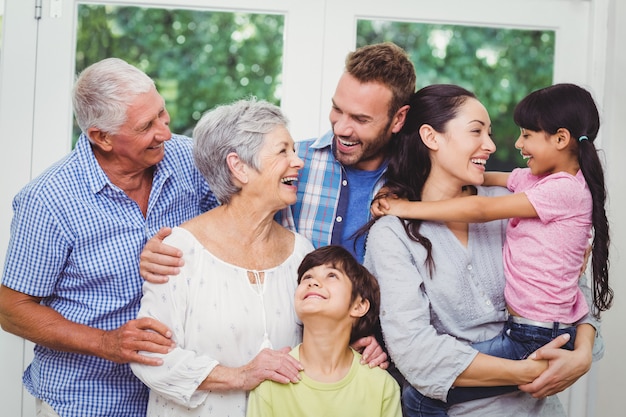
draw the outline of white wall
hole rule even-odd
[[[596,366],[594,378],[596,382],[596,403],[593,409],[595,417],[617,417],[626,415],[626,407],[622,400],[626,386],[624,379],[626,372],[626,327],[625,323],[626,311],[626,175],[622,166],[626,149],[626,2],[622,0],[613,0],[612,5],[613,9],[608,22],[609,33],[606,69],[606,92],[602,110],[603,114],[601,132],[606,153],[609,200],[609,218],[612,235],[610,279],[615,293],[614,305],[603,317],[603,332],[607,347],[605,357]]]

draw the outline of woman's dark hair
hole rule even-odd
[[[473,93],[459,86],[446,84],[436,84],[422,88],[413,95],[410,102],[410,106],[404,126],[392,143],[391,155],[385,177],[385,185],[389,195],[394,194],[401,198],[405,198],[411,201],[421,201],[424,185],[430,174],[431,164],[429,149],[423,144],[419,131],[420,127],[425,124],[429,125],[438,132],[445,133],[448,122],[457,116],[460,107],[470,98],[477,98]],[[427,252],[426,263],[431,274],[434,268],[434,263],[432,257],[432,242],[420,233],[421,220],[403,220],[403,225],[409,238],[423,245]],[[376,220],[373,220],[364,227],[367,231]]]
[[[593,301],[596,308],[594,315],[598,317],[601,312],[610,308],[614,294],[608,283],[609,253],[609,226],[605,210],[606,192],[603,167],[594,144],[600,125],[600,120],[598,110],[591,94],[585,89],[573,84],[558,84],[532,92],[515,107],[514,120],[519,127],[537,132],[543,131],[550,135],[556,134],[559,129],[563,128],[568,130],[573,140],[573,149],[577,154],[579,165],[591,193],[593,203],[592,222],[594,232],[592,248]]]
[[[369,309],[366,314],[355,322],[352,329],[350,337],[350,343],[366,336],[374,335],[379,325],[380,291],[378,283],[374,276],[363,266],[358,262],[350,252],[341,246],[335,245],[329,245],[317,249],[305,256],[298,268],[298,284],[300,284],[303,275],[309,270],[315,267],[323,265],[328,265],[343,272],[350,280],[352,284],[351,303],[355,301],[359,296],[363,299],[369,301]]]

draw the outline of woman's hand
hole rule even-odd
[[[164,239],[171,234],[171,228],[163,227],[146,244],[140,255],[140,275],[147,281],[153,283],[164,283],[168,281],[170,275],[176,275],[180,272],[180,268],[184,263],[182,257],[182,252],[178,249],[163,243]]]
[[[573,384],[590,369],[592,360],[591,348],[587,344],[581,343],[576,343],[576,349],[573,351],[559,348],[565,343],[562,342],[563,336],[559,336],[552,341],[541,348],[531,355],[530,359],[544,360],[548,360],[548,369],[531,383],[519,386],[520,390],[528,393],[537,398],[541,398],[559,393]]]
[[[247,364],[240,368],[242,377],[242,384],[241,389],[248,391],[253,389],[266,379],[285,384],[291,382],[295,383],[299,382],[301,378],[299,373],[303,370],[302,365],[293,356],[289,355],[291,348],[287,347],[278,350],[264,349]]]
[[[263,349],[248,363],[240,367],[235,368],[218,365],[214,368],[199,386],[199,390],[224,392],[236,390],[250,391],[266,380],[271,380],[276,382],[285,384],[291,382],[296,383],[301,380],[299,372],[303,370],[302,364],[289,354],[291,347],[285,347],[279,350]]]
[[[368,364],[370,368],[378,366],[382,369],[387,369],[389,366],[388,357],[374,336],[369,336],[356,340],[351,346],[351,347],[362,354],[361,364]]]

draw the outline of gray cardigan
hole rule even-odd
[[[468,246],[464,247],[444,224],[435,222],[423,222],[420,232],[429,238],[433,246],[432,254],[435,267],[431,278],[424,263],[426,252],[422,245],[409,239],[399,218],[387,215],[377,221],[369,231],[364,264],[378,279],[381,289],[381,323],[386,344],[392,359],[398,369],[411,384],[424,394],[437,399],[445,399],[454,380],[467,368],[478,352],[469,346],[468,342],[481,341],[494,337],[500,332],[507,317],[504,295],[504,278],[502,262],[502,250],[506,226],[505,220],[470,225]],[[566,416],[565,412],[556,395],[539,401],[522,391],[497,397],[478,400],[453,406],[449,411],[449,416]],[[479,195],[500,195],[508,191],[497,187],[479,187]]]

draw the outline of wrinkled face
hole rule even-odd
[[[294,303],[296,311],[299,317],[309,314],[322,314],[340,319],[348,318],[351,305],[351,298],[352,284],[349,278],[343,271],[334,268],[330,265],[320,265],[310,269],[304,273],[296,290]]]
[[[521,129],[520,135],[516,141],[515,146],[520,152],[532,174],[537,176],[541,176],[546,174],[553,173],[556,168],[554,162],[556,160],[555,156],[556,148],[553,143],[558,140],[556,135],[549,135],[542,131],[539,132],[526,129]]]
[[[456,117],[448,122],[445,133],[436,133],[437,150],[431,153],[431,159],[433,163],[433,172],[451,183],[453,188],[457,189],[464,185],[481,185],[484,181],[485,165],[489,157],[496,149],[495,145],[491,138],[491,123],[488,113],[483,105],[477,100],[469,97],[458,109]]]
[[[296,184],[298,171],[303,167],[303,162],[297,155],[294,149],[294,142],[288,130],[283,126],[279,126],[264,136],[264,141],[259,154],[260,168],[259,173],[251,169],[250,178],[251,192],[256,193],[262,201],[267,201],[272,210],[279,210],[295,203],[297,188]]]
[[[164,100],[154,88],[150,91],[137,96],[127,110],[127,119],[116,134],[107,134],[112,150],[111,154],[120,170],[127,172],[134,172],[141,171],[153,166],[162,160],[164,155],[164,142],[171,138],[171,133],[169,127],[170,117],[165,107]]]
[[[348,73],[344,73],[339,81],[333,98],[331,111],[329,116],[334,135],[333,149],[337,160],[344,165],[366,170],[374,170],[378,168],[386,157],[386,147],[391,139],[393,133],[398,132],[403,125],[394,118],[390,119],[388,114],[392,96],[391,90],[382,84],[377,82],[362,83]]]

